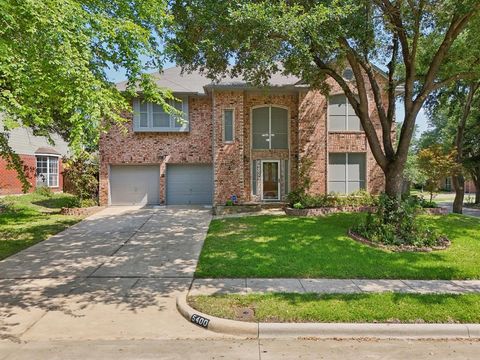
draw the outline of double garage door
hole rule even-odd
[[[147,166],[145,165],[136,165],[120,166],[112,165],[110,169],[110,193],[112,205],[152,205],[160,203],[160,173],[158,165]],[[166,178],[166,203],[170,205],[207,204],[212,204],[213,184],[213,174],[211,165],[181,165],[172,164],[167,165]]]

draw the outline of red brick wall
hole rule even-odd
[[[211,99],[204,97],[189,97],[189,111],[190,131],[182,133],[133,133],[131,120],[127,125],[127,133],[123,133],[119,128],[113,127],[107,134],[103,134],[100,139],[100,158],[101,162],[100,171],[100,203],[104,205],[108,204],[109,173],[109,165],[136,165],[146,164],[153,165],[157,164],[160,168],[160,201],[164,204],[166,196],[165,191],[166,180],[165,175],[167,163],[212,164],[212,132]]]
[[[127,125],[128,130],[127,134],[123,134],[116,128],[101,136],[100,143],[101,166],[100,171],[100,200],[103,205],[108,203],[108,173],[109,165],[131,164],[159,164],[161,177],[160,182],[161,203],[165,201],[165,171],[167,163],[196,163],[211,164],[214,160],[214,204],[223,204],[231,194],[236,194],[240,202],[248,202],[253,200],[251,193],[251,160],[260,159],[289,159],[290,167],[290,190],[296,187],[299,162],[302,158],[309,158],[313,160],[311,171],[312,184],[311,192],[316,194],[325,193],[327,189],[327,165],[329,152],[365,152],[367,157],[367,189],[375,193],[380,191],[385,187],[383,173],[371,154],[365,135],[361,132],[337,132],[327,133],[327,97],[316,90],[300,93],[263,92],[222,90],[214,89],[214,100],[210,97],[189,97],[190,133],[132,133],[131,122]],[[251,108],[262,105],[279,105],[289,109],[290,133],[290,150],[270,150],[252,151],[251,146]],[[232,144],[223,142],[223,109],[234,109],[234,122],[235,140]],[[373,99],[369,99],[373,120],[377,119]],[[332,84],[331,94],[342,93],[338,87]],[[376,125],[381,135],[378,119]],[[212,112],[214,117],[214,125],[212,128]]]
[[[6,161],[2,158],[0,158],[0,195],[17,194],[22,194],[22,185],[17,176],[17,172],[13,169],[8,169]],[[25,173],[26,173],[29,183],[32,185],[28,192],[33,192],[36,187],[36,157],[33,155],[20,155],[21,160],[23,161]],[[55,193],[63,190],[63,178],[61,174],[63,170],[63,164],[61,158],[59,160],[59,187],[51,188]]]
[[[313,194],[321,194],[327,192],[328,172],[328,152],[365,152],[367,157],[367,190],[373,193],[378,193],[383,190],[385,182],[383,172],[376,162],[369,148],[367,139],[363,132],[345,132],[337,131],[328,133],[327,126],[328,97],[318,91],[310,91],[305,93],[300,94],[299,119],[300,162],[305,158],[313,160],[310,170],[310,177],[312,181],[310,192]],[[381,132],[380,123],[375,108],[373,96],[369,94],[369,109],[374,124],[381,140]],[[330,80],[331,91],[329,95],[342,94],[343,92],[337,84]]]
[[[214,110],[215,127],[214,134],[214,180],[215,184],[214,203],[223,204],[232,195],[236,195],[241,203],[244,201],[246,196],[245,188],[244,165],[245,145],[244,140],[246,129],[244,125],[245,117],[244,96],[242,91],[215,91]],[[223,113],[225,109],[234,109],[234,143],[225,143],[223,140]]]

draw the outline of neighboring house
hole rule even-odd
[[[31,130],[24,128],[15,128],[9,132],[9,144],[15,153],[18,154],[23,162],[29,182],[32,186],[30,191],[34,191],[37,186],[48,186],[54,191],[63,191],[62,170],[62,157],[68,153],[68,144],[56,135],[52,136],[55,145],[50,144],[45,137],[34,136]],[[15,194],[22,194],[22,185],[17,176],[17,172],[12,169],[8,169],[6,161],[0,157],[0,195]],[[0,132],[4,131],[2,119],[0,117]]]
[[[447,177],[441,180],[440,189],[444,191],[450,192],[454,192],[454,188],[452,184],[452,179],[451,177]],[[465,193],[475,193],[476,191],[474,180],[468,179],[465,182],[464,187]]]
[[[141,102],[141,96],[133,101],[134,113],[127,125],[127,134],[114,127],[100,138],[100,203],[113,205],[134,204],[223,204],[234,194],[240,203],[284,201],[286,194],[297,186],[300,165],[305,158],[310,160],[311,193],[349,193],[363,188],[375,194],[384,190],[384,175],[374,159],[359,121],[339,87],[331,81],[330,97],[308,88],[298,78],[276,75],[271,79],[269,88],[253,88],[240,79],[226,79],[218,83],[213,83],[197,72],[181,74],[180,68],[174,67],[155,75],[158,87],[169,88],[181,102],[174,102],[176,108],[183,111],[184,117],[181,121],[166,113],[158,105]],[[379,121],[375,121],[380,138],[382,133]],[[370,109],[376,119],[372,95]],[[345,77],[351,77],[351,70],[346,68]],[[118,86],[122,91],[126,84],[121,82]],[[385,78],[379,73],[379,80],[385,83]]]

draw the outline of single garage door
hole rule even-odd
[[[213,184],[213,173],[211,165],[177,165],[171,164],[167,166],[167,204],[172,205],[197,204],[212,204]]]
[[[110,183],[111,205],[144,205],[159,204],[159,182],[160,178],[159,174],[160,170],[158,165],[154,166],[134,165],[129,166],[111,166],[110,171]]]

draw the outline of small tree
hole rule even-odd
[[[445,152],[440,145],[432,145],[432,146],[419,151],[417,160],[420,171],[427,179],[425,188],[430,194],[430,203],[433,199],[433,193],[438,191],[441,180],[446,177],[455,175],[459,170],[459,166],[456,160],[457,156],[456,150],[452,150],[448,152]]]
[[[99,171],[98,156],[84,152],[74,157],[64,159],[64,172],[63,170],[64,179],[66,183],[67,191],[77,196],[79,200],[79,206],[84,206],[85,202],[89,205],[96,204],[98,203],[98,177]]]
[[[422,187],[427,183],[427,178],[424,174],[419,167],[418,160],[418,156],[415,154],[409,154],[406,164],[404,174],[405,181],[407,181],[409,186],[408,191],[411,184],[417,185]]]

